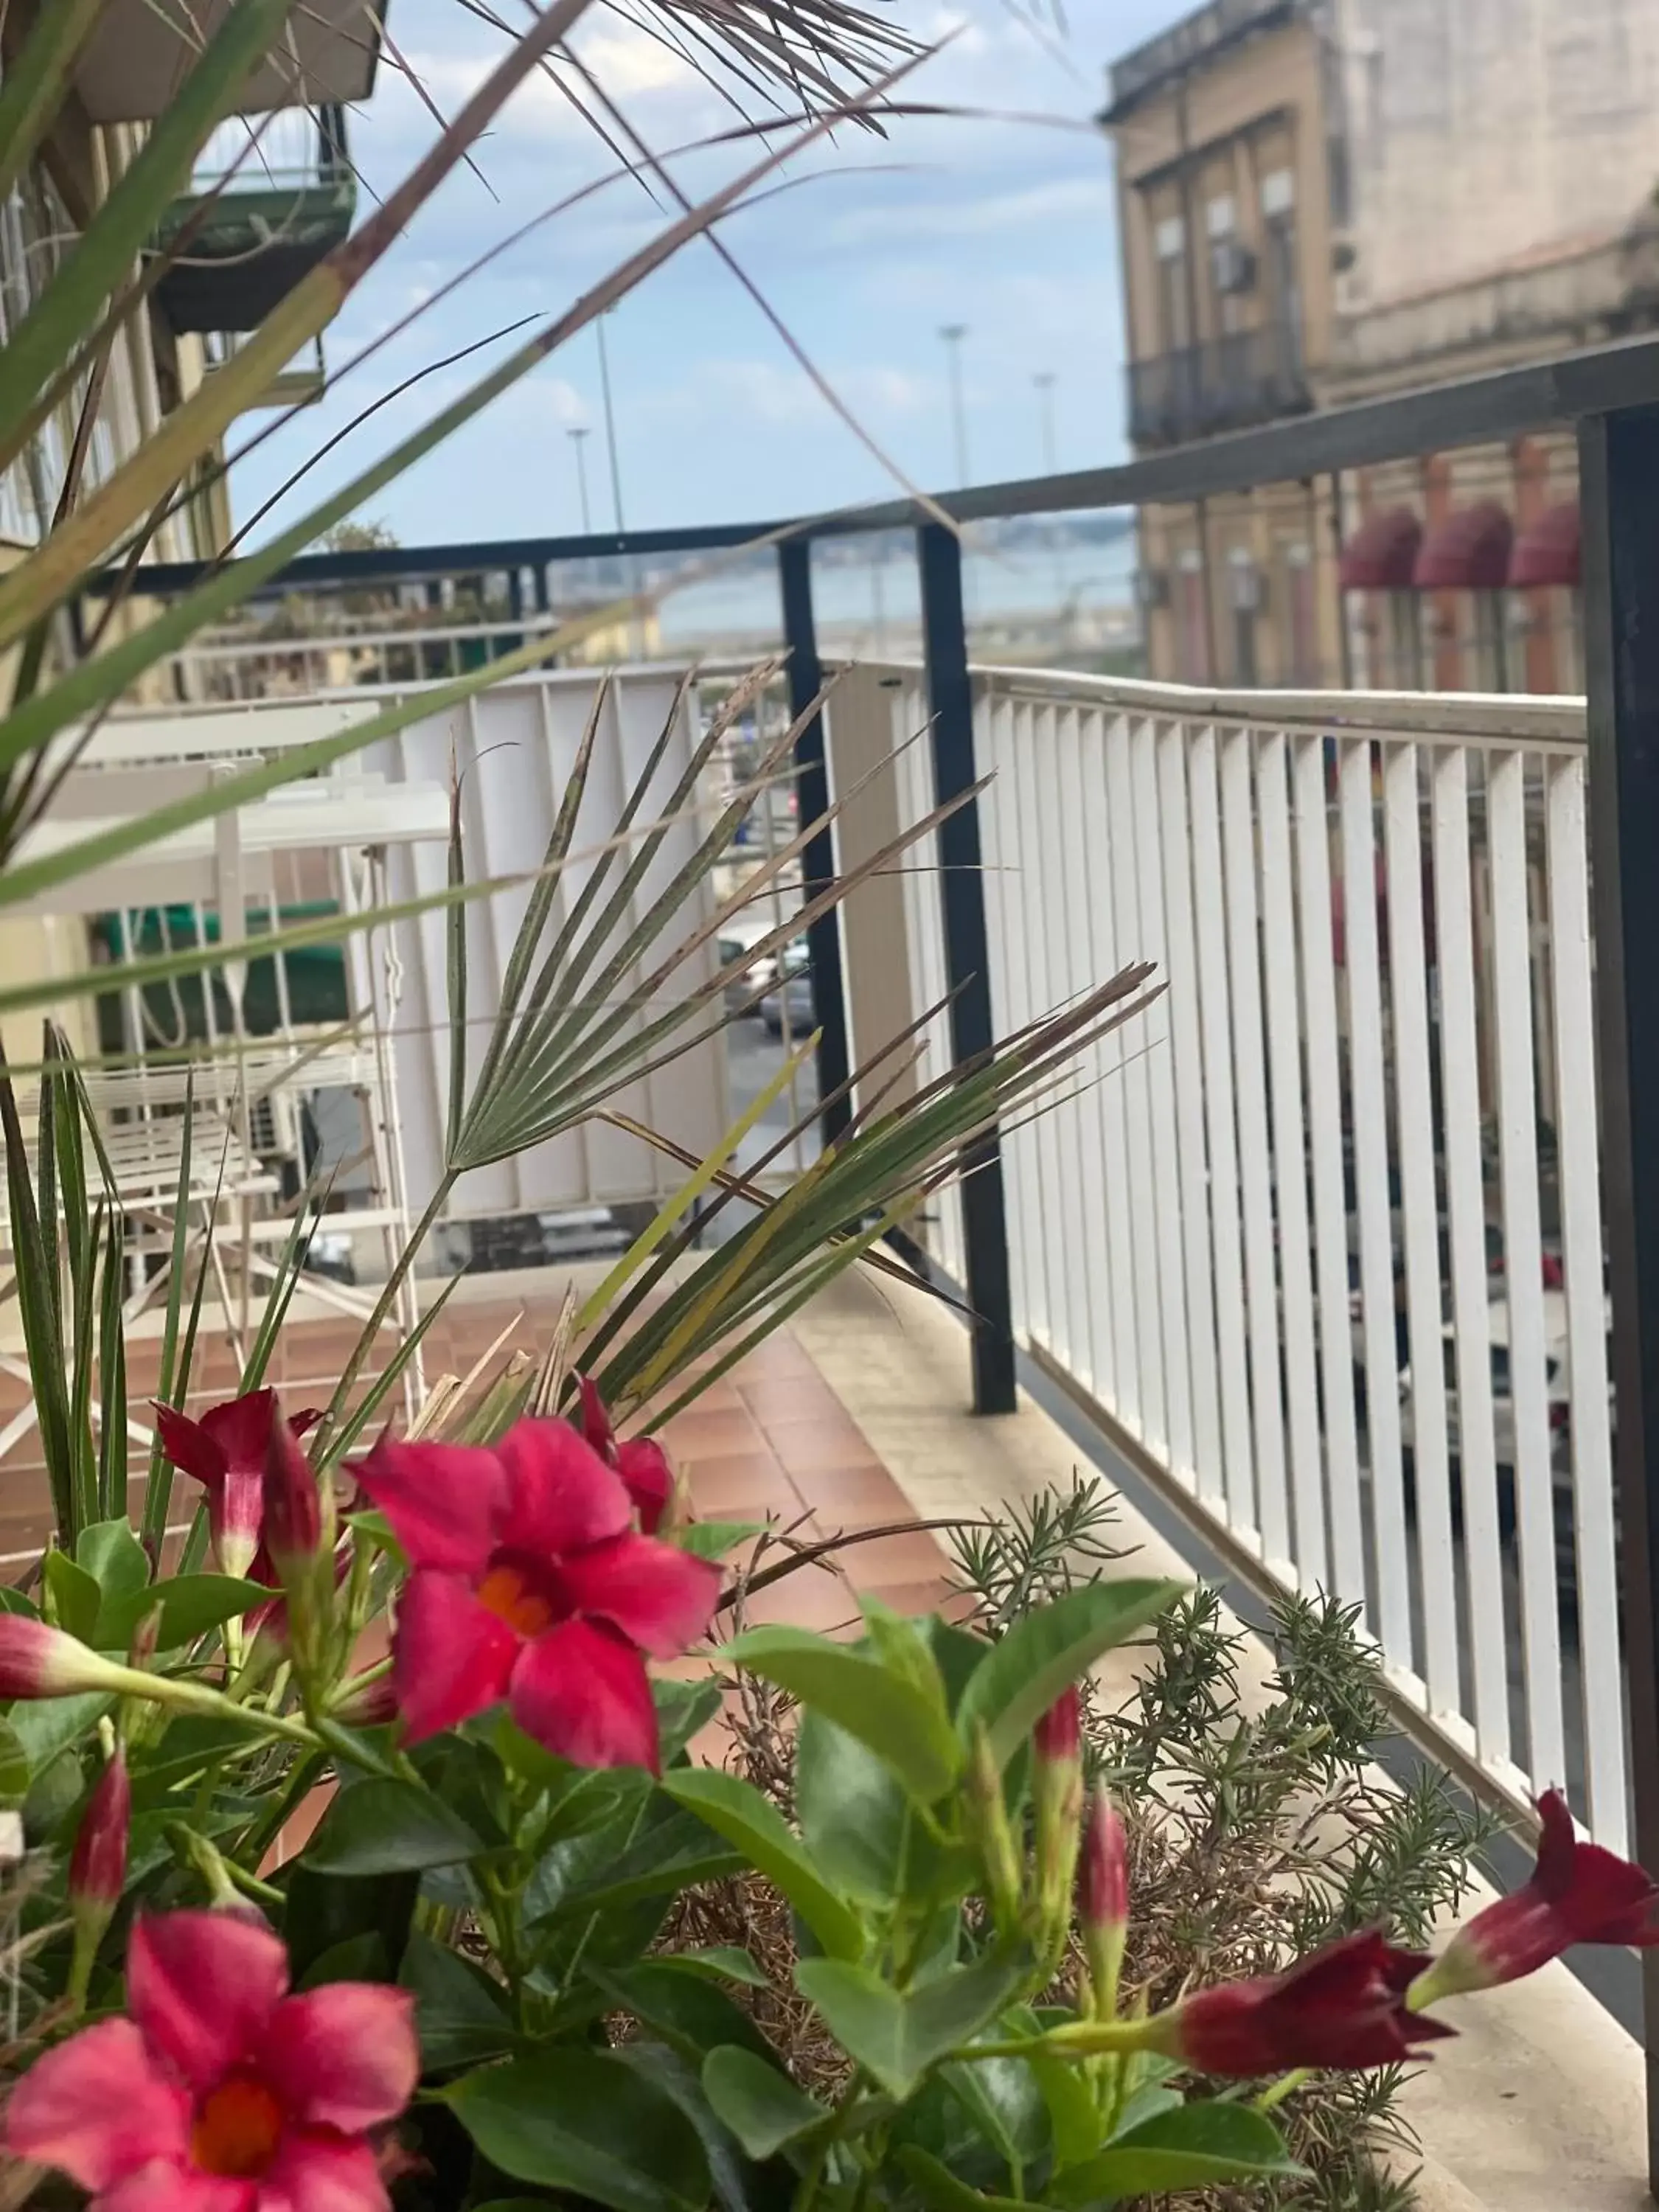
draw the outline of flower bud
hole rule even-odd
[[[392,1675],[389,1672],[373,1680],[346,1687],[332,1709],[334,1717],[348,1726],[366,1727],[388,1724],[397,1717],[398,1706]]]
[[[1079,1698],[1073,1686],[1041,1717],[1035,1729],[1032,1781],[1036,1868],[1042,1948],[1052,1968],[1058,1965],[1070,1923],[1072,1895],[1079,1850],[1084,1795]]]
[[[0,1698],[31,1699],[118,1689],[126,1680],[126,1670],[105,1659],[65,1632],[23,1613],[0,1613]]]
[[[641,1532],[647,1535],[662,1534],[680,1518],[680,1486],[665,1450],[654,1438],[643,1437],[627,1440],[616,1449],[615,1467],[637,1512]]]
[[[337,1585],[334,1563],[335,1503],[331,1484],[319,1478],[288,1423],[280,1419],[272,1424],[264,1478],[264,1526],[265,1547],[285,1596],[288,1645],[302,1680],[319,1668],[328,1642]]]
[[[1128,1911],[1127,1839],[1121,1819],[1104,1787],[1098,1787],[1091,1805],[1085,1824],[1078,1881],[1078,1910],[1091,1976],[1092,2014],[1098,2019],[1113,2017],[1116,2010],[1118,1985],[1127,1941]]]
[[[597,1383],[586,1375],[578,1375],[579,1411],[574,1425],[588,1445],[609,1463],[614,1458],[614,1435],[607,1408]]]
[[[83,1999],[98,1947],[119,1904],[125,1881],[131,1817],[131,1790],[123,1748],[117,1743],[84,1808],[73,1846],[67,1878],[67,1896],[74,1926],[74,1947],[70,1980],[70,1995]]]
[[[1007,1817],[1001,1777],[982,1725],[975,1729],[966,1778],[967,1808],[969,1832],[978,1850],[987,1899],[999,1933],[1009,1933],[1018,1926],[1021,1917],[1023,1887],[1021,1869]]]

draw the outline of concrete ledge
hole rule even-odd
[[[1409,2083],[1403,2108],[1423,2145],[1417,2191],[1421,2212],[1634,2212],[1647,2204],[1644,2057],[1638,2045],[1559,1963],[1520,1984],[1458,2002],[1445,2015],[1461,2034]],[[957,1320],[927,1295],[863,1274],[844,1279],[793,1319],[790,1327],[920,1516],[994,1510],[1070,1479],[1082,1455],[1058,1425],[1024,1395],[1015,1415],[984,1421],[970,1417],[966,1339]],[[1122,1540],[1137,1547],[1137,1570],[1184,1574],[1191,1571],[1172,1547],[1121,1497]],[[1265,1644],[1250,1637],[1241,1673],[1264,1686],[1272,1662]],[[1469,1914],[1491,1898],[1484,1887],[1468,1901]]]

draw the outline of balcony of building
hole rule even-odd
[[[1298,332],[1288,325],[1272,325],[1237,332],[1129,364],[1127,373],[1128,434],[1137,450],[1152,451],[1305,412],[1312,404]]]
[[[793,1102],[811,1140],[754,1155],[786,1176],[847,1127],[849,1071],[908,1032],[917,1091],[1135,963],[1150,962],[1162,994],[1085,1041],[1077,1075],[934,1198],[904,1249],[975,1321],[913,1293],[849,1286],[791,1324],[827,1456],[811,1466],[737,1381],[681,1445],[697,1483],[720,1483],[720,1459],[820,1517],[896,1491],[924,1515],[1025,1494],[1044,1470],[1091,1458],[1124,1492],[1137,1540],[1220,1579],[1247,1620],[1272,1593],[1328,1591],[1356,1611],[1414,1755],[1524,1826],[1533,1794],[1559,1783],[1596,1840],[1658,1858],[1659,1727],[1648,1531],[1659,1270],[1659,1008],[1646,951],[1659,933],[1659,787],[1650,765],[1659,584],[1650,514],[1659,470],[1659,343],[1644,343],[1159,452],[1125,466],[945,495],[951,522],[1217,499],[1571,425],[1581,442],[1587,699],[1182,687],[974,659],[955,530],[905,502],[799,525],[777,549],[777,641],[788,654],[750,735],[800,726],[795,791],[755,810],[762,852],[791,847],[795,872],[768,882],[778,910],[865,868],[839,913],[805,931],[805,968],[772,992],[783,1037],[817,1030],[817,1065]],[[341,1235],[357,1276],[309,1285],[310,1317],[357,1310],[441,1146],[449,1031],[442,925],[402,909],[443,884],[453,770],[471,871],[506,879],[537,864],[601,680],[586,666],[539,666],[561,565],[611,562],[620,586],[670,552],[714,562],[775,531],[763,525],[308,556],[272,582],[319,617],[316,635],[202,644],[176,670],[180,706],[112,718],[67,776],[60,842],[252,759],[358,726],[362,750],[71,894],[125,921],[106,935],[125,1083],[149,1054],[152,1108],[182,1079],[153,1030],[234,1037],[270,1113],[252,1129],[211,1099],[254,1243],[277,1234],[299,1109],[326,1087],[368,1099],[378,1146]],[[1512,1994],[1414,2091],[1438,2206],[1632,2205],[1644,2166],[1636,1961],[1618,1952]],[[566,1136],[473,1178],[437,1224],[423,1297],[447,1268],[534,1259],[536,1310],[556,1304],[571,1249],[621,1239],[669,1172],[607,1130]],[[913,533],[923,654],[830,670],[817,638],[814,540],[878,531]],[[683,775],[726,672],[673,654],[616,672],[589,776],[613,794],[653,743],[668,789]],[[278,970],[248,1019],[259,930],[286,908],[329,901],[385,921],[341,955],[319,1029]],[[742,1038],[733,1024],[680,1057],[641,1109],[699,1157],[730,1122]],[[223,979],[184,1008],[148,1006],[118,978],[148,915],[226,946]],[[468,919],[469,1019],[487,1017],[510,945],[483,902]],[[368,634],[403,591],[426,601],[419,634]],[[945,802],[968,799],[895,868],[878,858]],[[735,836],[706,901],[741,888],[754,854]],[[188,592],[198,571],[152,567],[152,599]],[[931,1588],[934,1560],[907,1553],[895,1584]],[[26,1405],[0,1437],[26,1453]],[[501,607],[467,580],[508,578]]]
[[[175,331],[236,335],[255,330],[320,260],[349,234],[356,204],[356,178],[349,159],[344,109],[332,105],[296,108],[275,117],[258,134],[239,119],[216,131],[195,166],[189,191],[174,200],[151,241],[152,251],[170,257],[156,289],[160,302]]]
[[[203,45],[222,28],[234,0],[108,0],[78,52],[71,81],[84,117],[94,125],[150,122],[164,112]],[[385,6],[375,0],[312,0],[294,11],[281,40],[252,72],[240,97],[238,112],[251,115],[296,104],[331,104],[366,100],[372,91],[380,58]],[[54,0],[20,0],[9,12],[20,37],[40,9],[54,5]]]

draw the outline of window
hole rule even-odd
[[[1320,679],[1315,577],[1309,546],[1297,543],[1285,549],[1285,564],[1286,611],[1287,672],[1290,683],[1297,688],[1316,688]]]
[[[1239,547],[1231,552],[1227,564],[1232,635],[1232,680],[1239,688],[1256,688],[1261,683],[1258,647],[1258,617],[1261,609],[1262,594],[1261,573],[1249,551]]]
[[[1175,578],[1176,680],[1201,685],[1211,681],[1209,621],[1206,583],[1200,555],[1190,553],[1182,556]]]
[[[1158,222],[1154,234],[1158,262],[1160,344],[1164,351],[1172,353],[1185,349],[1193,341],[1184,222],[1178,215]]]
[[[1385,647],[1388,667],[1386,688],[1413,692],[1424,688],[1420,597],[1414,591],[1402,590],[1387,593],[1387,631]]]
[[[1499,693],[1510,690],[1508,596],[1502,591],[1484,590],[1473,592],[1473,666],[1465,666],[1472,690]]]

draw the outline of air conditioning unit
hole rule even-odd
[[[1213,241],[1211,250],[1213,280],[1218,293],[1224,296],[1236,296],[1253,290],[1256,277],[1256,260],[1253,253],[1234,239]]]
[[[1242,614],[1257,614],[1264,610],[1266,595],[1265,579],[1261,570],[1248,555],[1234,555],[1228,562],[1229,597],[1233,611]]]
[[[1142,568],[1137,571],[1134,580],[1134,593],[1137,603],[1144,613],[1167,607],[1170,603],[1170,580],[1167,570]]]

